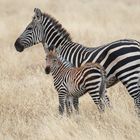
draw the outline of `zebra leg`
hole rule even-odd
[[[105,94],[104,98],[100,98],[99,109],[99,110],[104,111],[106,107],[110,109],[112,108],[112,105],[110,104],[110,100],[108,96],[106,95]]]
[[[92,91],[88,91],[89,94],[93,100],[97,107],[99,111],[100,112],[104,112],[105,108],[104,102],[101,100],[99,93],[99,91],[94,91],[90,90]]]
[[[62,115],[63,115],[64,111],[64,106],[66,98],[66,95],[61,93],[60,95],[59,93],[59,114]]]
[[[120,75],[119,78],[120,80],[126,88],[130,96],[134,99],[134,103],[136,108],[136,111],[140,117],[140,72],[136,71],[132,71],[132,72],[127,74],[127,75],[124,76]]]
[[[140,116],[140,91],[138,95],[134,100],[135,106],[136,107],[136,111],[138,115],[139,118]]]
[[[78,114],[79,112],[79,98],[78,97],[74,97],[73,100],[73,104],[74,108]]]
[[[73,98],[74,97],[68,96],[67,96],[65,101],[66,109],[68,116],[70,115],[73,110],[72,111]]]
[[[73,106],[74,108],[78,114],[79,110],[79,105],[78,107],[79,103],[79,99],[80,98],[76,97],[67,96],[66,103],[65,101],[66,106],[66,110],[68,115],[70,115],[73,111]]]
[[[110,100],[108,96],[106,94],[105,97],[102,99],[106,107],[112,108],[111,107]]]
[[[100,98],[98,99],[99,101],[98,105],[97,105],[100,112],[101,112],[105,111],[105,107],[110,107],[110,103],[109,99],[107,95],[106,94],[104,98]],[[96,103],[95,102],[95,104],[96,104]]]
[[[95,104],[96,104],[99,111],[100,112],[104,112],[106,106],[110,107],[110,102],[109,98],[106,94],[106,90],[104,87],[104,90],[101,90],[100,84],[98,85],[95,84],[97,83],[95,82],[94,84],[94,82],[91,84],[97,86],[91,86],[86,85],[86,90],[89,94],[93,100]]]

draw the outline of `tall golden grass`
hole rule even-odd
[[[22,1],[16,0],[1,0],[0,3],[0,60],[0,140],[66,140],[94,140],[92,139],[100,140],[140,140],[140,122],[135,114],[133,101],[127,93],[124,87],[120,83],[107,90],[113,107],[111,111],[107,110],[104,114],[99,114],[96,107],[88,95],[80,98],[80,114],[78,115],[73,114],[70,118],[66,117],[59,117],[57,108],[58,104],[57,93],[54,88],[51,75],[45,75],[44,71],[45,63],[45,54],[42,46],[40,45],[27,49],[22,53],[17,52],[14,47],[14,42],[30,21],[33,15],[33,9],[36,7],[41,8],[45,12],[50,14],[60,21],[60,22],[70,33],[74,41],[84,44],[87,46],[93,47],[107,43],[118,39],[127,38],[132,38],[140,40],[140,0],[117,0],[119,1],[113,0],[73,0],[69,1],[61,0],[45,0],[41,1],[35,0],[26,0]]]

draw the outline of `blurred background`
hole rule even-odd
[[[57,93],[53,86],[52,75],[45,75],[44,71],[45,63],[45,54],[42,45],[40,44],[25,50],[23,53],[18,53],[14,47],[14,43],[18,36],[23,32],[25,28],[32,19],[34,7],[37,7],[56,18],[71,35],[73,41],[83,44],[89,47],[95,47],[120,39],[128,38],[140,40],[140,1],[138,0],[92,0],[72,0],[68,1],[64,0],[27,0],[22,1],[16,0],[1,0],[0,3],[0,80],[0,140],[62,140],[66,139],[69,140],[73,139],[90,140],[96,139],[97,140],[140,140],[140,123],[135,113],[133,101],[130,97],[121,83],[118,84],[108,90],[108,94],[110,98],[113,107],[110,111],[108,108],[104,114],[99,114],[96,107],[88,95],[86,95],[80,98],[80,114],[78,115],[74,114],[69,118],[64,115],[62,119],[58,114],[58,100]]]

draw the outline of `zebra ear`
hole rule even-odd
[[[42,15],[42,13],[40,9],[39,8],[35,8],[34,10],[35,14],[35,16],[38,20]]]

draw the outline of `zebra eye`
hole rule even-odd
[[[32,27],[28,27],[27,30],[32,30],[33,28]]]
[[[54,63],[57,62],[57,59],[54,59],[53,61]]]

